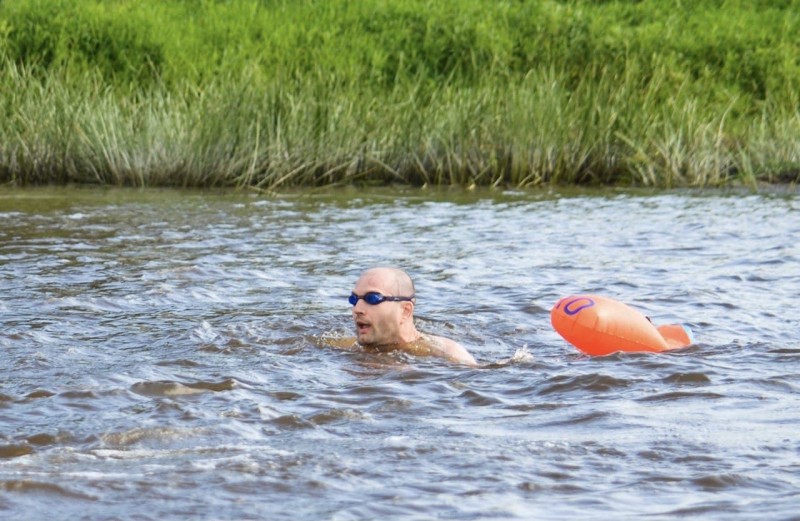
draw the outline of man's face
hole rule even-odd
[[[358,343],[364,346],[378,346],[395,344],[400,342],[400,327],[403,309],[402,302],[396,302],[386,301],[376,305],[367,304],[363,299],[359,299],[352,311]],[[361,277],[356,284],[353,291],[357,296],[362,296],[369,292],[377,292],[387,296],[395,296],[390,287],[389,281],[379,274],[369,273]]]

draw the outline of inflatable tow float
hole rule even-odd
[[[625,304],[610,298],[594,295],[573,295],[560,299],[551,310],[551,322],[556,331],[568,342],[587,354],[594,356],[602,356],[622,351],[627,352],[660,352],[687,347],[694,342],[692,331],[688,326],[681,324],[669,324],[655,327],[647,317]]]

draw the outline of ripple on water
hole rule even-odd
[[[673,391],[669,392],[659,393],[653,395],[637,398],[637,401],[645,403],[654,402],[669,402],[696,399],[703,400],[719,400],[725,398],[725,396],[721,394],[712,392],[704,392]]]
[[[588,373],[590,374],[567,375],[558,375],[549,379],[538,393],[543,396],[554,394],[567,394],[576,392],[581,393],[587,391],[591,393],[604,393],[620,391],[629,388],[634,382],[630,380],[609,375],[596,373]]]
[[[206,381],[202,381],[183,383],[175,381],[160,381],[138,382],[131,386],[131,390],[136,393],[144,396],[159,397],[170,397],[192,395],[200,394],[208,392],[218,392],[231,390],[235,388],[236,384],[235,380],[231,379],[226,379],[219,382]]]
[[[664,382],[669,384],[686,385],[703,385],[712,383],[710,377],[706,374],[698,372],[690,372],[686,373],[677,373],[671,374],[663,379]]]
[[[142,444],[154,443],[158,445],[168,442],[200,437],[208,430],[204,428],[156,427],[138,427],[120,432],[107,432],[98,437],[105,448],[92,450],[93,454],[106,457],[131,458],[136,458],[142,455],[127,451],[110,450],[109,448],[124,448]]]
[[[11,444],[7,445],[0,445],[0,459],[14,458],[30,454],[33,452],[33,448],[27,444]]]
[[[99,497],[78,492],[56,484],[31,480],[6,480],[0,482],[0,487],[7,492],[13,492],[18,493],[62,497],[68,499],[95,500]]]

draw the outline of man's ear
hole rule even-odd
[[[403,304],[403,308],[402,315],[404,319],[411,320],[413,317],[414,304],[410,301],[406,301],[401,304]]]

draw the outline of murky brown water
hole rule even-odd
[[[795,191],[757,195],[712,193],[489,193],[385,191],[279,196],[131,190],[3,189],[0,198],[0,519],[337,519],[583,519],[600,516],[619,519],[796,519],[800,510],[800,324],[796,304],[800,288],[800,202]],[[417,279],[419,328],[462,341],[486,367],[469,370],[430,359],[411,360],[319,348],[319,336],[351,332],[347,295],[361,270],[376,263],[406,267]],[[550,329],[549,309],[561,296],[581,292],[601,293],[629,303],[660,323],[680,321],[692,325],[699,345],[677,353],[585,358]]]

